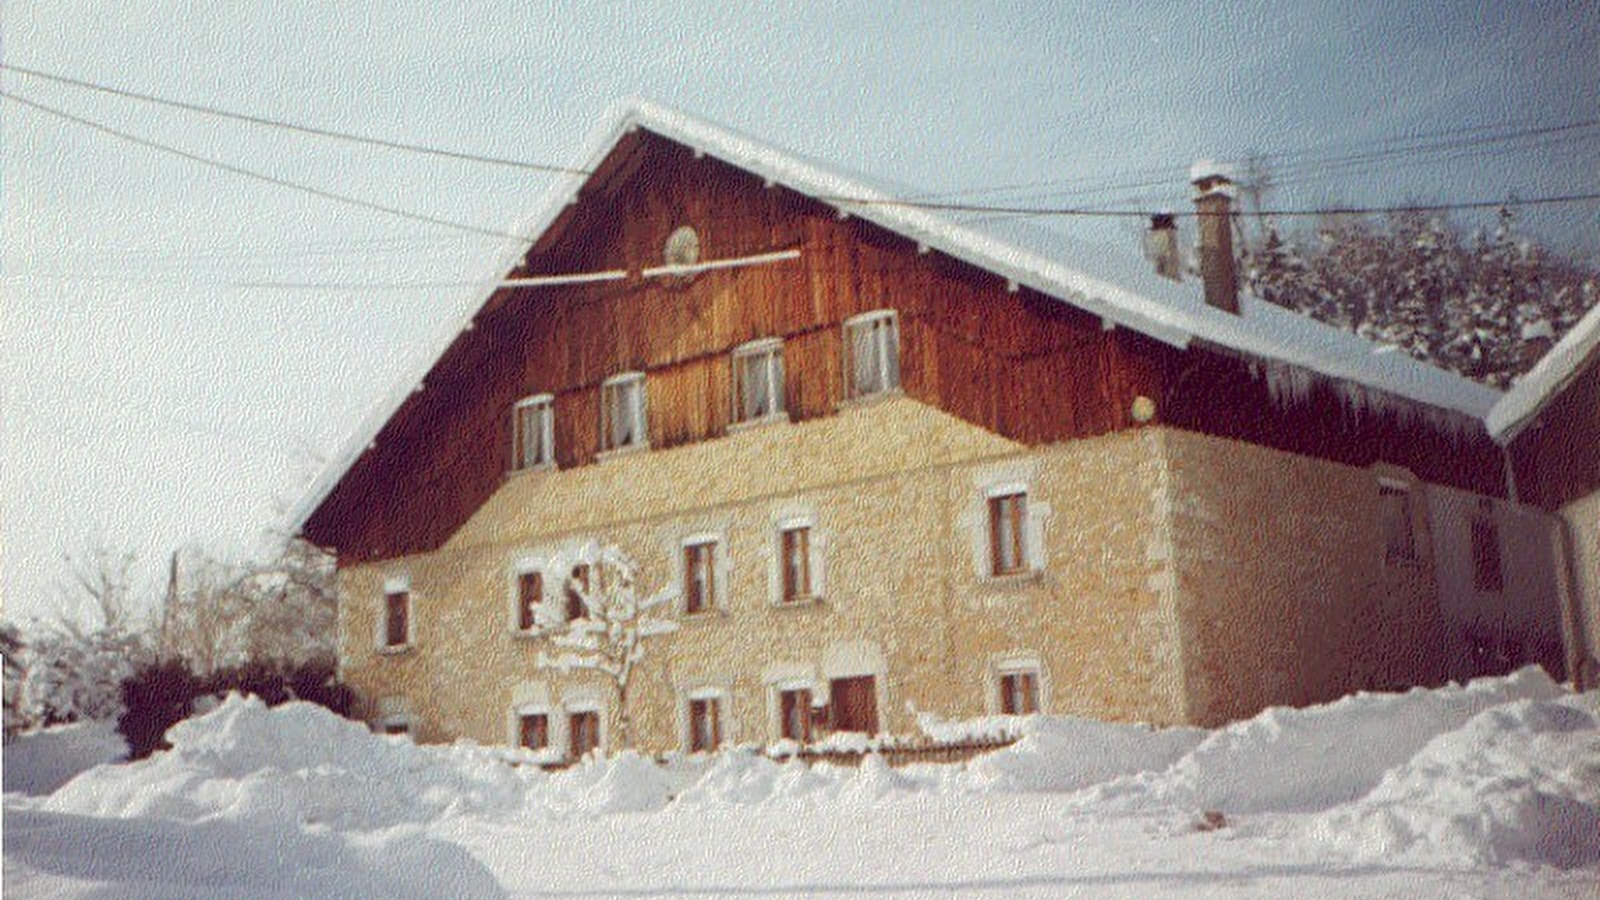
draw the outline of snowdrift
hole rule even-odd
[[[113,722],[83,722],[17,735],[3,746],[3,791],[35,795],[51,793],[80,773],[99,765],[124,759],[129,749]]]
[[[1164,770],[1115,779],[1079,795],[1076,802],[1096,812],[1131,812],[1162,809],[1216,810],[1228,815],[1274,812],[1313,812],[1357,799],[1376,787],[1390,769],[1405,764],[1437,735],[1458,729],[1479,713],[1496,706],[1523,699],[1550,700],[1564,695],[1564,690],[1535,666],[1502,678],[1479,679],[1464,686],[1412,690],[1402,694],[1355,694],[1328,704],[1304,708],[1271,708],[1254,717],[1209,733],[1195,748]]]

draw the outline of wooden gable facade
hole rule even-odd
[[[540,237],[511,277],[626,269],[628,279],[594,284],[499,288],[302,526],[302,534],[351,563],[435,550],[495,492],[511,467],[512,409],[520,397],[553,395],[554,459],[559,469],[593,464],[601,450],[601,383],[620,372],[644,372],[648,389],[648,446],[661,449],[725,435],[733,415],[731,353],[744,342],[766,338],[782,339],[787,415],[797,421],[832,415],[847,401],[843,323],[860,313],[892,308],[899,320],[901,387],[906,395],[1024,444],[1037,445],[1137,427],[1130,410],[1137,396],[1155,400],[1154,424],[1196,430],[1359,466],[1386,460],[1426,480],[1501,495],[1501,458],[1485,433],[1450,436],[1419,418],[1348,410],[1326,385],[1296,405],[1276,404],[1246,358],[1196,342],[1184,351],[1124,327],[1110,328],[1098,317],[915,242],[642,128],[623,135],[569,206]],[[662,264],[664,242],[681,225],[696,229],[705,261],[798,249],[799,258],[678,278],[641,277],[640,270]]]

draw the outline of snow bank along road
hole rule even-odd
[[[1600,694],[1571,695],[1533,668],[1505,678],[1395,695],[1359,695],[1305,710],[1275,709],[1218,731],[1166,729],[1047,716],[1008,721],[1024,735],[1014,747],[964,765],[890,769],[871,757],[858,770],[775,763],[747,749],[657,764],[628,754],[554,774],[512,764],[519,752],[465,745],[419,748],[301,703],[271,708],[237,696],[168,732],[174,749],[138,763],[97,765],[65,782],[64,759],[86,766],[118,749],[96,726],[24,736],[5,748],[4,884],[7,897],[175,898],[1026,897],[1600,897]]]

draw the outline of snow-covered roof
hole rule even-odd
[[[1132,329],[1181,349],[1196,340],[1481,419],[1499,396],[1499,392],[1283,308],[1244,296],[1238,316],[1205,305],[1199,282],[1176,283],[1158,276],[1132,243],[1126,250],[1079,245],[1049,230],[1011,220],[963,222],[949,212],[901,204],[908,191],[779,149],[739,132],[646,100],[633,100],[614,112],[594,137],[584,170],[595,171],[625,134],[641,129],[681,144],[968,263],[1097,315],[1108,323]],[[330,462],[290,515],[297,533],[443,353],[494,293],[493,287],[440,336],[437,351],[415,375],[402,381],[371,413],[340,454]],[[534,217],[513,232],[530,240],[508,240],[496,258],[496,272],[513,270],[529,247],[577,197],[586,177],[574,175],[557,182]]]
[[[1490,435],[1502,444],[1509,444],[1557,394],[1578,375],[1600,346],[1600,306],[1593,308],[1522,377],[1494,406],[1485,419]]]

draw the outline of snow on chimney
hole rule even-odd
[[[1151,215],[1150,226],[1144,237],[1144,250],[1146,258],[1153,263],[1156,274],[1174,281],[1181,281],[1181,266],[1175,216],[1168,211]]]
[[[1200,269],[1206,304],[1236,315],[1240,312],[1236,266],[1232,242],[1232,227],[1234,184],[1227,167],[1208,160],[1195,162],[1190,171],[1190,180],[1194,188],[1198,219]]]

